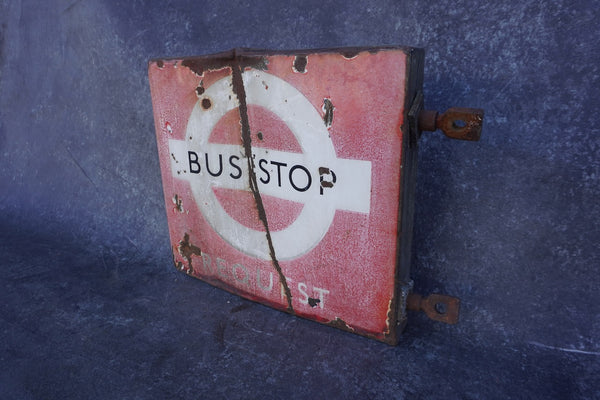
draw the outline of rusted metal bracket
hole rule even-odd
[[[476,141],[480,140],[484,114],[483,109],[453,107],[442,113],[431,110],[420,110],[418,117],[418,123],[420,131],[433,131],[440,129],[448,137],[461,140]]]
[[[422,131],[434,131],[438,129],[442,130],[446,136],[457,139],[475,141],[480,140],[484,113],[482,109],[453,107],[441,114],[437,111],[423,110],[423,92],[418,92],[413,100],[408,116],[411,133],[410,139],[412,144],[416,145]],[[412,292],[412,280],[409,285],[403,287],[403,296],[402,300],[408,311],[423,311],[430,319],[450,324],[457,324],[459,315],[460,299],[446,295],[432,294],[425,298],[418,294]],[[406,315],[402,315],[398,320],[406,319]]]
[[[406,306],[408,310],[415,311],[423,311],[430,319],[450,324],[455,324],[458,322],[460,303],[460,299],[446,295],[436,294],[430,294],[427,298],[415,293],[410,293],[406,300]]]

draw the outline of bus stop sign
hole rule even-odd
[[[409,275],[418,118],[422,102],[423,50],[402,47],[279,52],[238,50],[206,56],[149,61],[149,74],[159,154],[174,264],[183,272],[241,296],[290,313],[393,344],[404,325],[411,283]]]

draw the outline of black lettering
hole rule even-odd
[[[309,189],[311,185],[312,181],[312,179],[310,173],[307,168],[301,165],[294,165],[294,166],[290,168],[289,177],[290,184],[292,185],[294,189],[300,192],[303,192]],[[307,179],[307,185],[301,188],[297,186],[294,182],[293,177],[293,173],[296,169],[300,169],[302,170],[306,173]]]
[[[281,187],[281,174],[280,167],[283,166],[287,166],[287,164],[285,163],[273,161],[270,163],[277,166],[277,168],[278,186]],[[290,172],[290,178],[291,176],[291,170]]]
[[[267,164],[268,163],[267,160],[263,159],[260,159],[258,163],[259,164],[259,168],[266,174],[266,178],[263,179],[261,176],[260,181],[264,184],[265,184],[269,183],[270,179],[270,175],[268,171],[264,168],[263,164]]]
[[[223,155],[219,154],[219,168],[218,172],[214,173],[210,170],[208,158],[208,153],[205,153],[205,162],[208,173],[212,176],[217,177],[221,175],[223,169],[222,156]]]
[[[196,174],[200,173],[201,169],[200,165],[198,162],[198,154],[192,151],[188,151],[189,168],[190,172]],[[195,164],[196,168],[193,168]]]
[[[238,175],[235,175],[231,173],[229,175],[234,179],[239,179],[242,175],[242,171],[240,167],[238,165],[234,164],[233,159],[239,160],[239,157],[235,155],[233,155],[229,157],[229,161],[230,165],[238,171],[237,174]]]

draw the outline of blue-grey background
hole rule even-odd
[[[600,210],[599,65],[600,9],[595,1],[514,2],[446,1],[302,1],[36,1],[0,0],[0,397],[4,399],[81,399],[256,398],[463,399],[600,398]],[[146,68],[148,58],[197,55],[240,47],[282,49],[371,45],[409,45],[426,48],[425,95],[427,108],[443,110],[451,106],[482,107],[486,112],[482,141],[476,143],[447,140],[441,133],[424,134],[420,144],[413,274],[417,291],[449,293],[463,299],[459,325],[443,326],[414,313],[398,347],[392,347],[291,316],[252,303],[175,272],[172,268]]]

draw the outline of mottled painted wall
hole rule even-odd
[[[595,1],[511,2],[442,1],[430,4],[416,1],[343,2],[145,1],[4,1],[0,1],[0,223],[7,270],[30,271],[41,278],[33,293],[44,293],[44,280],[60,272],[75,276],[81,270],[125,271],[131,266],[137,274],[163,274],[173,279],[146,67],[149,58],[194,55],[241,47],[280,49],[401,44],[426,48],[425,106],[441,110],[454,106],[482,107],[487,111],[482,140],[477,143],[451,142],[438,133],[423,135],[420,145],[413,275],[418,291],[445,292],[462,298],[461,323],[453,328],[432,324],[416,314],[398,350],[381,347],[284,316],[270,317],[270,310],[250,309],[252,319],[275,318],[278,336],[290,334],[285,321],[293,321],[293,329],[316,330],[335,339],[316,348],[313,340],[294,336],[296,361],[281,369],[275,349],[286,353],[287,342],[262,342],[254,336],[227,338],[222,318],[229,296],[198,285],[213,300],[201,299],[207,307],[222,307],[223,313],[201,317],[191,315],[217,343],[230,343],[234,360],[226,363],[221,345],[189,355],[172,348],[166,365],[184,377],[178,382],[162,377],[165,393],[178,385],[192,389],[198,382],[177,368],[185,362],[229,379],[204,381],[204,390],[241,394],[239,388],[273,396],[319,393],[317,388],[293,391],[275,382],[267,393],[269,373],[278,383],[288,377],[300,387],[307,364],[318,362],[320,375],[309,374],[329,396],[346,387],[364,398],[436,396],[468,398],[599,397],[597,380],[600,351],[600,303],[596,300],[600,279],[600,145],[598,116],[600,12]],[[5,359],[20,380],[26,372],[31,349]],[[263,363],[260,372],[246,379],[240,366],[251,365],[251,357]],[[136,385],[152,387],[154,375],[136,375]],[[130,348],[109,332],[107,348]],[[16,380],[12,390],[21,398],[28,381]],[[31,325],[51,336],[63,334],[48,325]],[[83,353],[102,366],[110,362],[98,353]],[[23,315],[15,307],[4,306],[3,315]],[[23,286],[13,287],[16,297],[29,293]],[[130,370],[128,364],[117,364],[118,376]],[[62,374],[45,376],[49,382],[68,378]],[[11,343],[19,343],[19,330],[11,330]],[[134,384],[126,397],[140,395]],[[67,247],[56,255],[57,242]],[[85,258],[67,257],[68,250]],[[172,286],[155,290],[183,290]],[[253,349],[253,357],[239,349]]]

